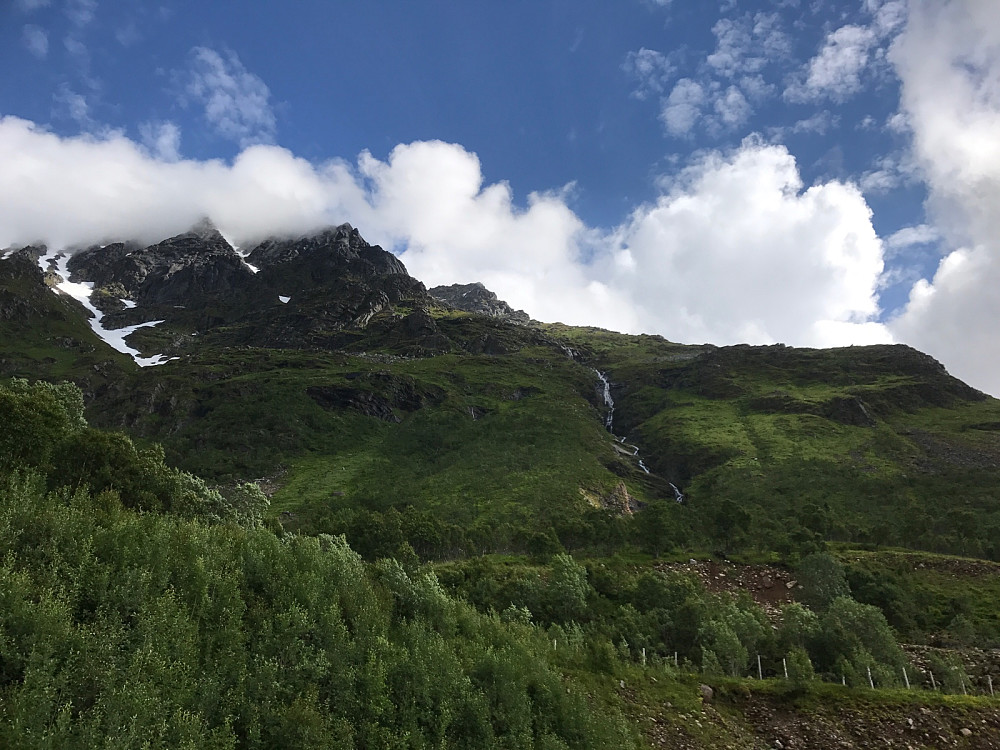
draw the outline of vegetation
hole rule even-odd
[[[43,477],[33,454],[4,473],[0,489],[0,745],[11,747],[468,747],[630,747],[636,741],[618,716],[590,712],[580,691],[566,685],[546,659],[546,639],[536,631],[483,614],[445,594],[433,575],[409,571],[392,559],[370,567],[338,537],[275,536],[248,517],[220,517],[213,501],[193,502],[183,481],[172,485],[164,505],[182,514],[135,512],[124,485],[173,473],[155,462],[142,477],[129,477],[132,466],[119,467],[118,480],[94,493],[77,477],[61,486],[53,473]],[[16,383],[0,392],[11,415],[36,413],[41,432],[24,437],[88,433],[78,420],[72,388]]]
[[[663,339],[556,325],[513,325],[408,299],[374,313],[367,326],[298,332],[294,347],[237,307],[188,310],[131,341],[180,357],[165,367],[140,369],[102,348],[72,304],[50,293],[34,298],[29,271],[0,263],[0,374],[0,509],[0,747],[520,747],[561,748],[665,746],[668,735],[697,746],[750,746],[755,718],[778,706],[822,722],[830,705],[881,719],[919,702],[943,713],[984,711],[988,681],[1000,668],[974,655],[1000,644],[1000,467],[1000,404],[952,379],[932,360],[902,346],[815,351],[772,347],[683,346]],[[705,560],[781,572],[788,577],[756,587],[722,586],[723,572],[703,576]],[[607,408],[596,369],[607,375],[615,402],[612,430],[604,429]],[[319,321],[327,295],[315,290],[300,303]],[[715,715],[704,704],[703,682],[715,688]]]

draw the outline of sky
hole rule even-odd
[[[682,343],[777,344],[817,347],[903,342],[933,355],[953,374],[996,396],[1000,391],[1000,84],[1000,16],[993,0],[515,0],[217,2],[112,0],[3,0],[0,17],[0,248],[39,242],[63,249],[122,239],[161,240],[208,216],[235,245],[350,221],[369,240],[399,255],[412,275],[429,285],[480,281],[535,319],[657,334]]]

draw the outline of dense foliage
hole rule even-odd
[[[188,475],[165,468],[159,454],[137,451],[125,437],[88,430],[80,417],[78,394],[71,388],[15,383],[0,390],[5,417],[16,428],[23,450],[0,475],[0,747],[68,747],[356,748],[629,747],[634,741],[618,719],[592,713],[579,693],[548,665],[545,635],[479,612],[445,595],[435,578],[389,560],[370,567],[338,537],[279,537],[258,525],[256,516],[231,512],[247,502],[228,503]],[[54,469],[64,446],[88,457],[67,473]],[[149,512],[150,497],[176,513]],[[149,495],[134,488],[157,486]]]

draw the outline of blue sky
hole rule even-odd
[[[995,259],[992,192],[1000,182],[997,79],[1000,27],[986,0],[728,0],[714,4],[689,0],[268,3],[108,0],[13,0],[0,7],[0,156],[9,167],[0,179],[0,246],[41,240],[66,246],[175,231],[207,213],[235,243],[347,221],[400,256],[427,285],[480,280],[537,318],[659,333],[673,340],[828,345],[897,341],[920,347],[981,388],[1000,393],[1000,344],[992,334],[1000,265]]]

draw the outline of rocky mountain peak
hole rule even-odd
[[[193,225],[184,235],[193,235],[206,240],[211,240],[224,239],[220,232],[209,217],[205,216]]]
[[[209,220],[203,219],[188,231],[147,247],[131,242],[91,247],[75,254],[67,266],[74,276],[94,282],[97,288],[113,286],[123,291],[125,296],[142,304],[163,305],[203,305],[207,299],[244,289],[253,274],[233,248]]]
[[[363,239],[357,229],[346,223],[335,227],[329,227],[318,232],[293,238],[272,237],[264,240],[249,251],[247,261],[253,265],[262,268],[290,264],[282,273],[306,271],[313,278],[327,278],[332,273],[339,274],[346,270],[365,275],[407,275],[406,268],[398,258],[376,245],[371,245]]]
[[[529,315],[523,311],[512,309],[508,303],[499,299],[497,295],[480,282],[475,282],[467,284],[458,284],[437,286],[428,290],[429,294],[436,299],[456,309],[503,319],[515,323],[526,324],[531,321]]]

